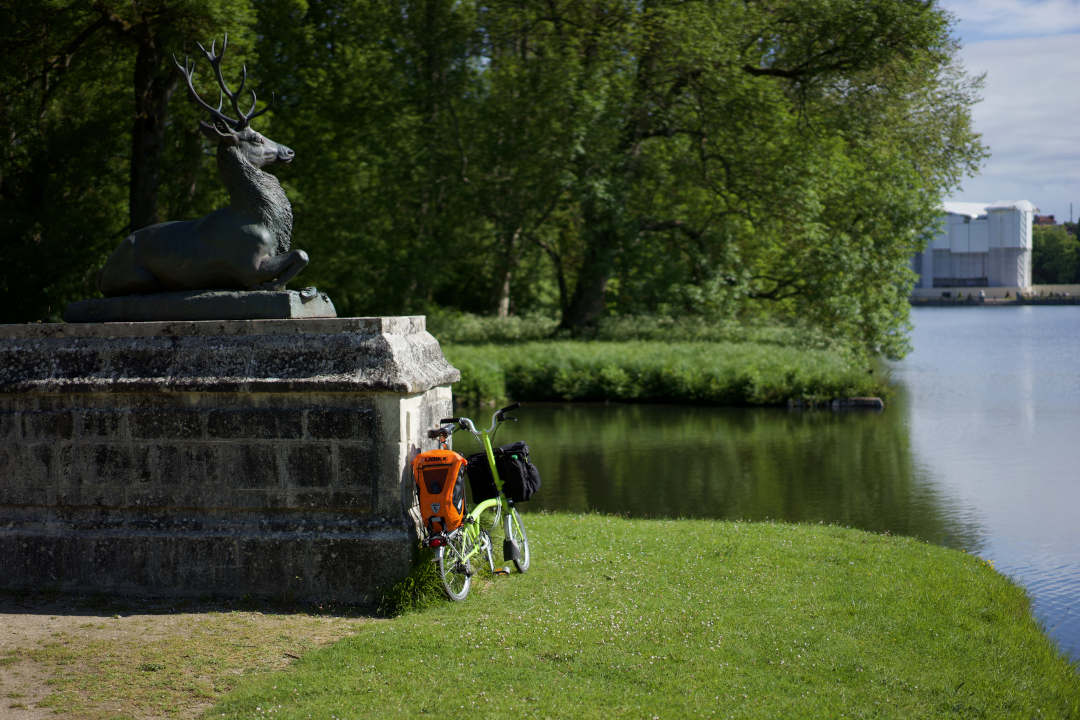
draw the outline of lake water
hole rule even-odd
[[[889,368],[899,391],[884,412],[753,410],[647,405],[530,405],[520,411],[521,425],[504,427],[496,443],[528,439],[545,484],[529,509],[591,510],[640,517],[680,516],[832,523],[880,532],[909,535],[979,554],[1028,590],[1037,616],[1049,634],[1075,663],[1080,657],[1080,307],[977,307],[913,309],[915,351]]]

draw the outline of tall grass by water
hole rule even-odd
[[[456,401],[470,406],[508,400],[543,400],[665,402],[738,406],[781,405],[793,400],[815,402],[845,397],[888,394],[887,380],[873,370],[872,363],[847,346],[832,342],[817,330],[779,325],[755,325],[658,316],[607,318],[585,339],[559,335],[555,320],[538,316],[498,318],[436,311],[429,319],[429,329],[441,342],[445,355],[463,374],[454,389]]]
[[[640,340],[701,342],[745,342],[802,347],[839,349],[839,344],[818,328],[709,319],[701,316],[627,315],[602,318],[597,325],[578,338],[596,341],[623,341]],[[542,315],[513,315],[506,317],[485,316],[434,307],[427,315],[427,329],[442,342],[456,344],[501,344],[571,338],[568,334],[559,330],[557,319]]]
[[[462,380],[454,386],[456,401],[469,405],[515,400],[545,400],[665,402],[741,406],[786,404],[789,400],[816,401],[867,395],[883,395],[888,391],[884,377],[847,355],[827,350],[755,343],[630,341],[626,342],[589,342],[565,340],[528,342],[504,345],[443,345],[447,359],[462,371]]]
[[[465,603],[437,603],[385,622],[359,626],[355,635],[329,648],[310,652],[287,671],[251,677],[205,717],[348,718],[482,715],[486,717],[964,718],[1075,717],[1080,713],[1078,676],[1033,622],[1024,593],[977,557],[904,538],[875,535],[829,526],[761,524],[682,520],[631,520],[607,516],[526,514],[534,561],[528,574],[499,578],[480,571]]]

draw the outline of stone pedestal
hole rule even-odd
[[[434,446],[424,432],[452,413],[450,384],[459,378],[420,317],[289,320],[67,324],[0,326],[0,587],[161,596],[225,596],[371,604],[380,589],[408,573],[413,539],[407,504],[411,488],[407,467],[413,453]]]

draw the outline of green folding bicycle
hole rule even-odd
[[[512,499],[504,491],[503,481],[499,474],[492,439],[499,426],[507,420],[517,420],[506,414],[520,407],[520,403],[514,403],[495,412],[488,429],[478,429],[470,418],[462,417],[441,419],[439,428],[428,431],[428,438],[438,438],[441,450],[448,450],[448,438],[458,430],[467,430],[482,446],[494,485],[494,496],[481,501],[462,518],[460,525],[453,529],[432,531],[430,525],[423,543],[434,550],[437,569],[443,590],[449,599],[456,601],[464,600],[469,591],[474,573],[473,562],[477,555],[482,553],[492,574],[501,574],[509,571],[495,568],[492,546],[492,534],[502,527],[504,561],[511,561],[519,572],[526,573],[530,564],[529,542],[520,517]]]

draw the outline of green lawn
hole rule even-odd
[[[526,514],[534,562],[529,574],[498,578],[479,573],[465,603],[434,603],[386,622],[360,626],[356,635],[306,655],[287,671],[252,676],[205,716],[209,718],[287,718],[444,717],[479,712],[479,717],[996,718],[1064,718],[1080,716],[1080,679],[1033,622],[1024,593],[976,557],[903,538],[874,535],[835,527],[678,520],[635,520],[597,515]]]

